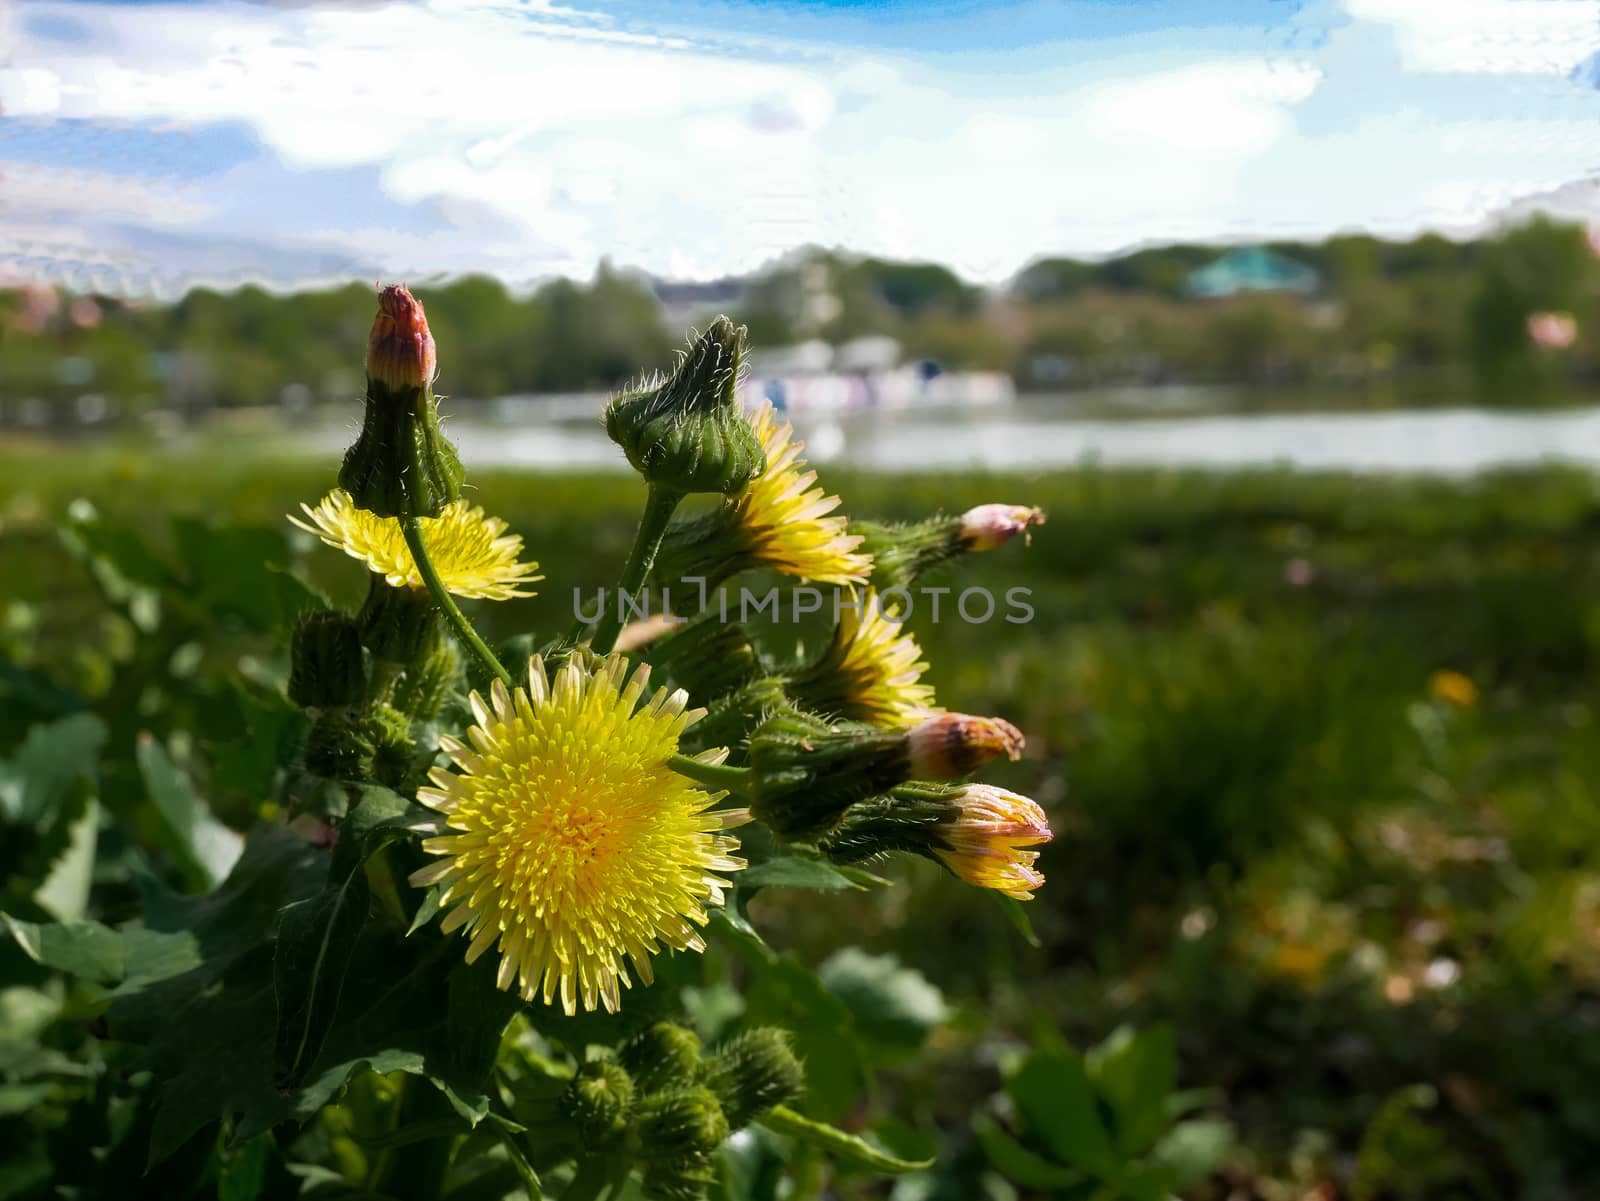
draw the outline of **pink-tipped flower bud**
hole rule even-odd
[[[404,285],[395,284],[382,288],[378,297],[379,309],[370,332],[366,363],[366,375],[394,389],[417,388],[433,382],[437,372],[437,350],[422,306]]]
[[[935,854],[955,876],[974,886],[993,889],[1019,900],[1028,900],[1045,879],[1033,866],[1038,852],[1019,849],[1048,842],[1053,836],[1043,809],[1031,799],[990,785],[972,784],[962,789],[954,798],[957,809],[953,818],[938,824]]]
[[[928,718],[909,731],[906,737],[912,778],[931,780],[950,780],[965,776],[1002,754],[1014,761],[1019,759],[1024,743],[1023,735],[1013,726],[1002,719],[944,712]]]
[[[976,506],[961,516],[960,539],[966,550],[983,551],[996,548],[1011,540],[1017,533],[1026,533],[1030,527],[1045,523],[1045,513],[1036,507],[995,503]]]

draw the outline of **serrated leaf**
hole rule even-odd
[[[209,805],[196,792],[186,774],[181,771],[161,744],[148,733],[141,733],[136,744],[136,759],[149,796],[161,818],[169,836],[168,845],[187,879],[201,888],[213,888],[228,875],[239,858],[243,845],[243,837],[213,817]]]
[[[1087,1056],[1087,1067],[1097,1089],[1111,1107],[1115,1122],[1117,1148],[1125,1158],[1141,1154],[1154,1143],[1168,1125],[1167,1103],[1177,1083],[1176,1035],[1170,1025],[1158,1024],[1136,1033],[1126,1026],[1120,1029]]]
[[[934,1166],[934,1158],[916,1161],[901,1159],[859,1137],[806,1117],[780,1104],[756,1120],[758,1124],[774,1132],[800,1140],[825,1152],[837,1160],[875,1171],[894,1174],[923,1170]]]
[[[1091,1172],[1105,1180],[1114,1178],[1122,1165],[1098,1111],[1098,1103],[1081,1056],[1066,1047],[1034,1051],[1006,1084],[1028,1130],[1037,1135],[1060,1162]]]

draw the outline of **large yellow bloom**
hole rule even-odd
[[[752,415],[752,424],[766,454],[766,469],[733,504],[733,515],[754,560],[802,579],[844,585],[865,582],[871,567],[871,556],[857,551],[864,538],[847,533],[848,519],[842,515],[830,516],[840,503],[839,496],[828,496],[815,484],[816,474],[800,456],[805,443],[794,440],[791,424],[779,425],[772,405],[766,401]]]
[[[686,711],[687,695],[662,689],[640,707],[650,669],[642,665],[626,680],[627,661],[616,654],[594,668],[570,661],[557,670],[552,686],[540,657],[530,660],[528,687],[511,693],[496,680],[487,706],[476,693],[471,700],[477,723],[467,731],[468,743],[446,736],[439,743],[461,771],[436,768],[429,774],[436,787],[419,790],[418,800],[444,814],[449,833],[424,840],[423,849],[443,858],[410,877],[415,886],[442,884],[443,931],[466,929],[469,963],[496,945],[501,956],[497,984],[550,1004],[558,994],[564,1011],[619,1008],[619,986],[631,987],[626,960],[646,985],[654,979],[649,958],[663,947],[702,950],[706,907],[722,904],[728,881],[713,873],[740,870],[736,839],[718,832],[746,815],[706,811],[718,798],[668,767],[681,735],[704,711]],[[727,753],[719,749],[698,758],[719,763]]]
[[[917,724],[934,710],[933,686],[918,682],[928,666],[916,639],[886,615],[875,591],[869,589],[859,600],[859,607],[843,610],[830,647],[817,662],[797,675],[792,684],[795,695],[813,709],[890,729],[908,728]]]
[[[535,573],[539,564],[518,562],[524,544],[520,535],[505,535],[506,523],[461,499],[446,505],[439,517],[419,519],[428,554],[447,591],[462,597],[502,600],[534,594],[518,587],[544,578]],[[399,519],[382,517],[356,506],[348,492],[335,488],[315,508],[301,504],[310,524],[291,515],[289,521],[384,575],[390,586],[422,589],[424,585],[404,539]]]

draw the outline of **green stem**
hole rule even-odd
[[[404,538],[425,586],[458,637],[490,672],[500,679],[507,688],[513,687],[512,676],[500,662],[456,604],[440,578],[429,557],[423,537],[419,519],[414,516],[402,516],[400,520]]]
[[[707,763],[681,754],[674,754],[668,761],[669,766],[678,773],[705,785],[738,793],[749,792],[753,773],[751,768]]]
[[[632,548],[619,582],[616,596],[610,597],[597,625],[591,646],[596,653],[606,655],[612,650],[621,627],[625,598],[631,598],[642,587],[652,568],[668,524],[685,493],[651,483]]]

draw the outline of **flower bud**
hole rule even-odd
[[[375,780],[392,788],[399,788],[408,776],[416,748],[410,736],[410,721],[405,715],[386,705],[378,705],[364,717],[363,728],[374,749],[372,776]]]
[[[948,780],[965,776],[1002,754],[1014,761],[1020,758],[1024,740],[1020,732],[1004,719],[979,717],[962,714],[943,713],[927,718],[909,731],[907,737],[911,776],[919,779]]]
[[[906,734],[847,723],[833,725],[792,708],[776,711],[751,735],[749,751],[751,813],[784,840],[807,840],[827,832],[852,803],[911,778]]]
[[[642,1155],[650,1161],[669,1162],[699,1155],[708,1155],[717,1149],[730,1133],[729,1125],[715,1094],[700,1084],[656,1093],[641,1099],[638,1108],[638,1129]]]
[[[420,662],[432,654],[442,641],[442,626],[436,605],[427,592],[419,589],[390,587],[378,573],[370,573],[368,594],[356,618],[361,640],[377,661],[406,665]]]
[[[667,1089],[680,1089],[698,1080],[701,1069],[701,1045],[697,1036],[684,1026],[669,1022],[658,1022],[635,1034],[619,1051],[618,1058],[622,1065],[632,1076],[641,1092],[657,1092]]]
[[[1053,836],[1044,812],[1032,799],[981,783],[956,786],[917,783],[904,785],[853,806],[819,847],[830,860],[843,864],[858,863],[894,852],[914,853],[938,861],[959,878],[974,886],[994,889],[1019,900],[1029,900],[1045,878],[1033,868],[1038,852],[1021,849],[1050,841]]]
[[[310,772],[327,779],[354,782],[366,782],[372,780],[376,750],[374,741],[362,715],[347,709],[328,709],[319,713],[313,721],[308,733],[304,753],[305,765]]]
[[[294,628],[291,645],[291,670],[288,687],[289,698],[302,708],[313,709],[357,705],[363,700],[367,685],[367,674],[357,624],[345,612],[315,611],[303,615]]]
[[[707,1084],[717,1096],[731,1129],[740,1129],[775,1106],[789,1101],[804,1088],[804,1068],[794,1053],[788,1032],[777,1028],[764,1027],[745,1032],[719,1048],[710,1060]]]
[[[438,715],[446,698],[458,679],[460,664],[459,655],[451,643],[442,639],[419,661],[410,662],[395,685],[391,702],[396,709],[419,721],[430,721]]]
[[[762,674],[762,663],[747,630],[742,624],[718,621],[715,615],[709,614],[690,623],[676,627],[676,632],[656,645],[649,658],[652,664],[662,669],[698,703],[706,704],[752,682]]]
[[[737,401],[736,388],[746,331],[720,315],[682,358],[672,376],[620,394],[610,402],[605,415],[607,435],[623,449],[629,461],[649,483],[684,493],[719,493],[735,497],[765,468],[765,453]]]
[[[633,1080],[621,1066],[608,1062],[590,1062],[581,1066],[563,1096],[567,1111],[574,1121],[587,1148],[600,1149],[616,1141],[626,1130],[633,1113],[635,1090]]]
[[[1027,539],[1030,527],[1045,523],[1045,513],[1036,507],[992,503],[974,507],[960,517],[960,539],[967,550],[984,551],[1001,546],[1021,532]]]
[[[666,1159],[658,1159],[647,1164],[642,1179],[641,1194],[652,1201],[705,1201],[716,1178],[715,1167],[708,1156],[697,1154]]]
[[[1045,513],[1037,508],[1004,504],[988,504],[975,507],[958,517],[938,517],[903,525],[885,525],[869,522],[852,522],[850,532],[862,538],[861,550],[873,556],[872,584],[881,592],[910,589],[919,578],[943,564],[966,553],[992,549],[1045,520]]]
[[[762,676],[710,703],[706,716],[685,732],[680,746],[689,751],[741,746],[754,730],[775,713],[792,710],[793,706],[785,691],[784,681],[780,677]]]
[[[339,485],[351,495],[356,506],[384,517],[437,517],[460,493],[463,472],[455,451],[439,428],[432,383],[436,370],[436,350],[422,307],[404,286],[392,285],[379,293],[379,310],[370,335],[367,362],[367,392],[362,430],[346,456],[339,474]]]

